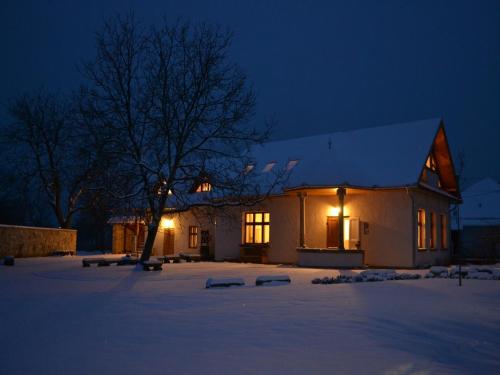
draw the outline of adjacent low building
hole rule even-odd
[[[490,260],[494,261],[500,259],[500,184],[491,178],[485,178],[472,185],[463,191],[463,203],[459,209],[455,210],[452,219],[453,234],[459,243],[457,248],[458,253],[461,257],[471,259]]]

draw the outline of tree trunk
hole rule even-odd
[[[140,260],[142,262],[149,260],[150,257],[152,252],[154,243],[159,226],[160,222],[161,221],[157,219],[153,219],[151,223],[148,227],[148,233],[142,254]]]

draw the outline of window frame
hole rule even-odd
[[[254,212],[243,212],[243,218],[242,243],[245,245],[268,246],[270,243],[270,211],[256,211]],[[260,227],[260,234],[261,242],[256,242],[256,227]],[[246,228],[251,228],[251,241],[247,241],[248,239],[247,235],[249,230]],[[256,215],[259,215],[260,213],[262,222],[256,221]],[[267,236],[268,241],[264,242],[266,230],[267,227]],[[266,214],[268,219],[266,222]],[[250,216],[252,220],[248,220]]]
[[[188,231],[188,248],[193,249],[198,248],[198,239],[199,227],[197,226],[189,226]]]
[[[212,190],[212,186],[210,182],[204,181],[206,182],[201,182],[198,186],[196,190],[196,192],[200,193],[201,192],[209,192]]]
[[[430,234],[429,239],[429,248],[432,250],[437,250],[437,216],[435,212],[430,212],[429,219]]]
[[[440,245],[441,250],[448,250],[448,242],[449,244],[448,235],[448,218],[446,214],[440,214],[440,228],[441,232]]]
[[[426,244],[426,214],[425,209],[418,209],[417,212],[417,247],[419,251],[424,251],[427,249]]]

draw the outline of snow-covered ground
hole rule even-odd
[[[338,276],[338,271],[262,265],[222,263],[189,263],[165,265],[163,272],[139,272],[130,266],[81,268],[81,257],[16,259],[15,267],[0,266],[0,374],[316,374],[500,374],[500,280],[465,280],[459,289],[457,279],[427,279],[327,285],[311,285],[312,278]],[[243,278],[247,286],[205,290],[205,282],[209,278]],[[255,278],[260,275],[290,275],[291,284],[255,287]]]

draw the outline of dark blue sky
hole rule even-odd
[[[105,18],[117,13],[133,10],[145,24],[158,22],[163,18],[214,21],[235,31],[234,58],[247,72],[258,93],[258,111],[255,121],[262,122],[273,114],[278,122],[274,137],[281,138],[443,116],[445,120],[453,151],[465,149],[467,165],[465,171],[469,181],[488,175],[500,180],[500,1],[351,1],[137,1],[3,1],[0,6],[0,42],[2,49],[0,64],[0,99],[3,103],[9,96],[41,86],[64,90],[74,88],[80,80],[74,64],[93,53],[93,33]]]

